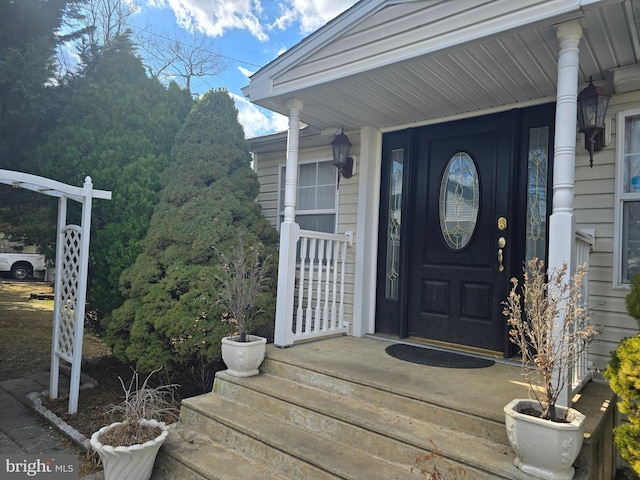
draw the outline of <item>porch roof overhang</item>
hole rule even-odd
[[[429,122],[502,108],[511,108],[556,100],[559,46],[555,26],[578,19],[583,27],[583,37],[580,43],[580,82],[585,85],[590,76],[600,85],[611,89],[614,69],[637,64],[640,57],[639,23],[640,0],[471,0],[463,2],[428,0],[363,0],[254,74],[243,92],[253,103],[288,116],[287,99],[296,98],[304,102],[299,120],[321,132],[343,127],[352,130],[368,125],[384,129]]]

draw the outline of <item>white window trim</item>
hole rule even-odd
[[[614,231],[613,258],[613,289],[619,289],[630,290],[631,284],[622,282],[622,257],[623,239],[622,230],[624,226],[623,217],[623,203],[628,200],[640,200],[640,193],[623,193],[624,189],[624,179],[625,119],[630,116],[640,115],[640,107],[622,111],[617,114],[616,125],[615,183]]]
[[[282,195],[285,193],[281,191],[281,184],[286,171],[286,163],[282,163],[278,165],[277,201],[277,229],[280,230],[281,220],[285,212],[280,208],[283,200]],[[335,208],[331,210],[327,209],[317,210],[304,210],[304,213],[309,215],[318,214],[334,214],[334,231],[331,233],[336,233],[338,230],[339,206],[339,190],[337,187],[337,175],[336,177]],[[324,162],[333,162],[333,159],[329,157],[321,157],[298,162],[298,169],[300,165]],[[297,197],[296,200],[296,217],[299,213],[299,210],[297,206],[299,202]],[[296,196],[298,187],[296,186]]]

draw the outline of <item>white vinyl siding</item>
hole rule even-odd
[[[622,238],[616,215],[616,156],[620,150],[618,134],[621,130],[616,119],[617,113],[640,110],[640,91],[612,97],[607,114],[612,120],[612,140],[601,152],[595,152],[593,168],[589,168],[589,154],[584,148],[584,140],[582,135],[578,135],[576,158],[576,176],[575,199],[576,230],[593,229],[595,234],[595,244],[590,256],[589,279],[589,304],[593,322],[603,327],[603,331],[591,348],[591,359],[599,370],[605,369],[610,357],[610,352],[616,349],[621,339],[638,334],[638,322],[627,314],[624,299],[629,291],[628,287],[620,283],[619,278],[618,257],[620,253],[617,246]]]
[[[262,206],[263,212],[273,226],[279,227],[281,210],[280,209],[281,202],[280,197],[281,175],[284,175],[286,145],[284,141],[281,150],[276,152],[254,152],[254,169],[258,176],[261,186],[257,201]],[[333,177],[333,191],[336,196],[335,205],[335,227],[333,233],[343,234],[347,231],[356,232],[357,228],[358,174],[349,179],[341,178],[339,191],[336,187],[336,169],[332,165]],[[353,244],[347,251],[347,272],[345,288],[345,320],[351,324],[353,318],[355,255],[355,238]],[[331,158],[330,139],[326,147],[315,147],[299,150],[299,164],[303,165]],[[359,155],[359,136],[350,132],[349,137],[353,144],[349,155]],[[295,215],[299,218],[299,212],[297,207]]]

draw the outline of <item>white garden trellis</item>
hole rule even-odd
[[[50,396],[53,400],[58,397],[60,358],[71,364],[71,371],[68,412],[74,415],[77,411],[80,381],[88,264],[92,198],[111,200],[111,191],[94,190],[90,176],[86,177],[83,187],[73,186],[49,179],[25,173],[0,169],[0,182],[18,188],[22,188],[59,198],[58,209],[55,272],[53,333],[51,359],[50,386]],[[67,199],[78,201],[82,205],[81,226],[67,224]]]

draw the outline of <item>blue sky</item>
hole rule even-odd
[[[247,77],[355,3],[356,0],[136,0],[140,11],[131,19],[136,25],[151,29],[160,34],[168,34],[181,28],[205,34],[214,41],[217,52],[227,58],[227,69],[215,77],[205,77],[192,85],[192,92],[202,94],[212,88],[224,87],[234,96],[239,112],[239,117],[248,138],[287,129],[287,119],[251,105],[242,95],[241,89],[249,83]]]

